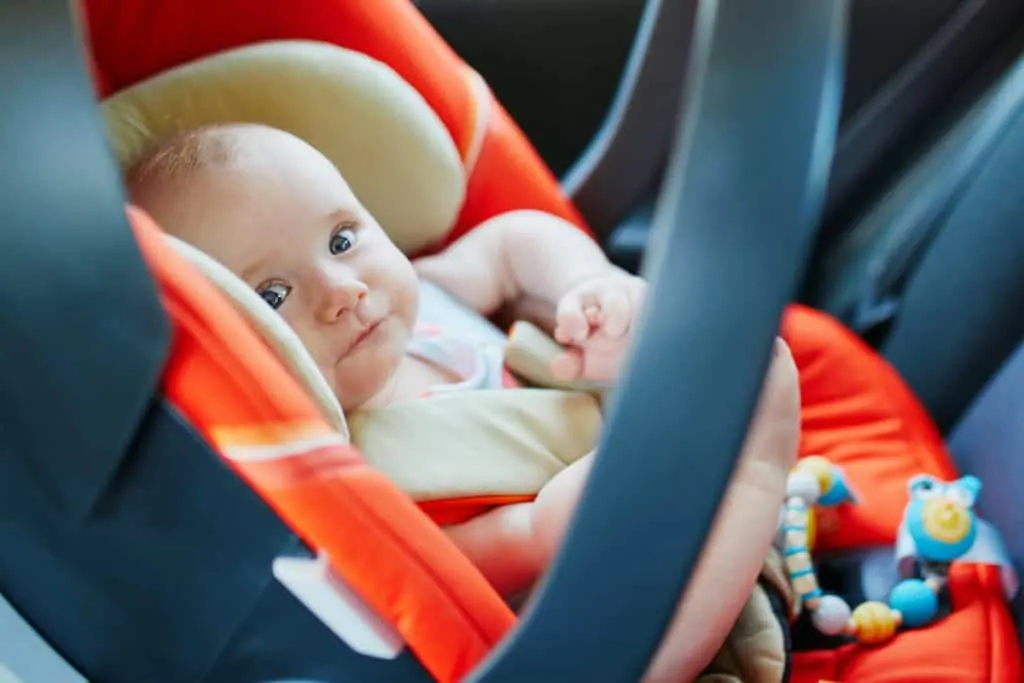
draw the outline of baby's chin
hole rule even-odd
[[[409,336],[408,327],[400,317],[392,315],[385,319],[374,333],[345,357],[338,360],[333,368],[329,368],[327,376],[332,379],[333,388],[343,410],[347,411],[367,407],[378,407],[387,403],[393,394],[398,372],[405,357]]]
[[[363,408],[377,407],[388,403],[403,355],[380,348],[376,354],[365,354],[373,358],[361,358],[349,363],[340,363],[334,370],[334,389],[342,408],[346,412]]]

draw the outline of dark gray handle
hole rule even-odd
[[[846,9],[844,0],[702,0],[698,9],[688,91],[677,127],[677,140],[655,218],[649,250],[650,295],[624,380],[618,393],[592,474],[563,550],[519,627],[473,677],[474,681],[492,683],[532,681],[636,681],[646,669],[693,568],[747,430],[783,310],[795,291],[817,229],[839,116]]]
[[[5,359],[4,380],[0,388],[0,446],[18,444],[11,457],[23,458],[31,469],[41,471],[70,515],[79,520],[91,510],[119,466],[158,387],[170,341],[170,328],[151,277],[128,227],[119,172],[113,159],[84,65],[82,42],[72,24],[68,0],[5,0],[0,13],[0,78],[5,105],[0,120],[0,272],[18,291],[5,299],[0,319],[0,358]],[[74,479],[64,476],[69,449],[77,455],[82,474]]]

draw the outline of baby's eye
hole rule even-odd
[[[274,283],[257,288],[257,292],[271,308],[276,309],[280,307],[284,302],[291,290],[291,287],[282,283]]]
[[[339,255],[348,251],[354,247],[356,243],[356,234],[352,227],[342,227],[334,232],[331,236],[329,244],[329,250],[332,255]]]

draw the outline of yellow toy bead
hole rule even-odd
[[[806,546],[809,551],[813,551],[816,537],[816,515],[814,509],[810,508],[807,512],[805,526]]]
[[[794,469],[811,473],[817,478],[822,495],[832,487],[832,466],[829,460],[820,456],[809,456],[799,460]]]
[[[925,502],[922,511],[922,519],[925,532],[932,538],[944,543],[956,543],[964,539],[970,531],[972,526],[972,517],[967,508],[943,499],[935,498]]]
[[[863,603],[853,611],[847,629],[848,634],[854,636],[861,643],[867,645],[878,644],[888,640],[894,635],[902,620],[900,613],[881,602],[872,601]]]

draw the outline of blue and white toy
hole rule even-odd
[[[839,468],[822,458],[808,458],[792,470],[788,483],[787,499],[780,522],[780,543],[794,589],[817,629],[828,635],[847,635],[866,645],[878,644],[891,638],[899,628],[917,628],[931,623],[939,614],[939,597],[946,585],[950,563],[956,560],[997,565],[1001,568],[1007,599],[1012,600],[1018,590],[1018,577],[996,530],[977,516],[974,506],[983,484],[976,476],[965,476],[953,482],[944,482],[929,475],[914,476],[908,483],[909,499],[898,533],[896,555],[901,581],[891,591],[887,602],[869,601],[851,609],[841,597],[822,592],[810,557],[814,534],[814,507],[856,502]]]
[[[920,475],[911,479],[908,485],[910,497],[897,537],[896,556],[900,575],[908,579],[915,574],[919,562],[922,566],[923,579],[938,592],[944,586],[949,563],[956,561],[995,565],[1001,569],[1003,587],[1007,600],[1013,600],[1019,588],[1019,580],[1002,540],[995,528],[977,515],[974,506],[983,485],[977,477],[967,475],[953,482],[943,482],[929,475]]]
[[[898,533],[896,552],[900,574],[905,577],[890,593],[889,606],[903,626],[914,628],[926,625],[935,619],[939,610],[939,595],[946,585],[950,563],[956,561],[994,564],[1001,567],[1007,599],[1013,599],[1018,587],[1017,576],[996,530],[977,516],[974,506],[983,485],[978,478],[969,475],[952,482],[943,482],[929,475],[918,475],[908,482],[910,498]],[[922,578],[912,578],[918,562],[921,566]]]
[[[910,500],[905,511],[903,524],[915,547],[915,554],[926,563],[947,563],[962,557],[973,547],[977,534],[977,521],[973,507],[981,486],[980,480],[973,476],[966,476],[952,483],[945,483],[927,475],[918,475],[909,481]]]

